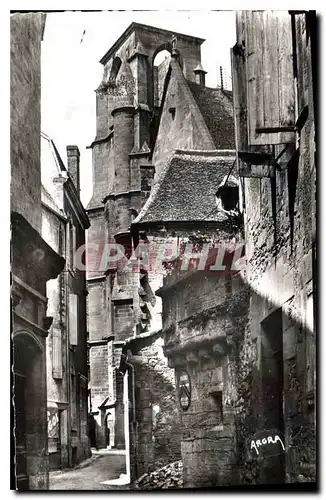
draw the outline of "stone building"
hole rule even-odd
[[[41,178],[40,155],[40,90],[41,44],[46,16],[36,13],[29,14],[11,14],[10,24],[11,32],[11,126],[10,130],[11,192],[11,226],[12,236],[11,243],[12,255],[11,270],[12,330],[12,362],[14,446],[15,454],[13,468],[15,482],[11,488],[21,490],[48,489],[47,403],[46,384],[46,340],[52,319],[48,314],[47,307],[46,285],[49,280],[56,279],[64,267],[64,259],[48,245],[41,235]]]
[[[164,349],[170,365],[176,367],[177,389],[181,419],[181,446],[185,487],[245,484],[312,482],[316,480],[316,435],[315,410],[316,382],[315,353],[316,267],[316,177],[315,98],[316,72],[314,56],[316,49],[316,27],[314,13],[287,12],[239,11],[237,15],[237,42],[231,52],[232,61],[236,151],[227,153],[237,158],[237,169],[231,166],[225,179],[223,151],[190,151],[187,146],[174,152],[172,157],[155,155],[155,151],[165,151],[158,144],[161,140],[173,148],[181,147],[174,135],[167,135],[170,107],[163,108],[153,156],[162,167],[147,202],[132,224],[133,231],[155,237],[164,233],[179,245],[176,259],[170,263],[170,272],[164,279],[163,287],[156,293],[163,298]],[[183,268],[182,263],[187,258],[180,241],[189,241],[202,254],[206,242],[226,248],[223,260],[207,257],[205,267]],[[241,242],[244,235],[246,266],[242,269],[232,268],[242,255]],[[235,134],[223,121],[221,128],[230,137]],[[212,116],[218,135],[219,113]],[[172,75],[175,68],[181,73],[176,61],[171,59]],[[213,273],[217,260],[221,265],[217,273]],[[238,200],[233,188],[239,183]]]
[[[238,163],[242,183],[247,265],[245,278],[251,289],[248,330],[244,340],[238,390],[238,405],[239,445],[245,446],[245,436],[253,436],[255,432],[275,428],[284,441],[285,452],[275,457],[255,457],[250,461],[240,460],[242,481],[287,483],[316,480],[316,228],[316,156],[317,144],[315,132],[316,106],[316,51],[317,29],[315,12],[283,11],[239,11],[237,15],[237,41],[232,51],[235,123]]]
[[[90,456],[90,449],[88,433],[88,379],[86,313],[86,277],[84,269],[78,269],[78,263],[75,255],[78,248],[85,246],[85,232],[89,225],[89,221],[79,196],[80,191],[79,168],[80,154],[77,146],[67,146],[67,169],[65,166],[52,140],[42,132],[41,137],[42,201],[42,234],[47,243],[66,260],[64,272],[57,278],[47,282],[48,311],[53,320],[46,343],[47,361],[47,400],[49,464],[52,469],[71,467]]]
[[[199,54],[203,40],[133,23],[102,59],[105,77],[97,91],[97,135],[93,144],[94,194],[87,211],[92,221],[88,243],[94,243],[89,260],[94,266],[88,275],[90,318],[90,351],[92,403],[98,409],[112,407],[115,412],[115,445],[120,441],[123,421],[126,448],[130,453],[129,473],[136,478],[148,465],[145,457],[153,454],[153,404],[159,405],[154,387],[147,349],[162,338],[170,370],[174,370],[175,406],[179,413],[178,425],[185,487],[315,481],[315,314],[315,174],[314,99],[315,71],[312,55],[314,40],[313,14],[250,11],[237,13],[237,42],[232,50],[233,92],[207,88]],[[99,260],[103,265],[103,246],[106,241],[123,244],[128,257],[142,245],[174,245],[177,255],[164,261],[169,272],[126,266],[122,258],[113,263],[107,248],[104,252],[106,267],[99,272]],[[153,291],[162,299],[162,331],[151,328],[151,308],[154,303]],[[152,69],[155,56],[164,47],[172,56],[156,70]],[[110,366],[108,383],[101,382]],[[104,399],[111,383],[111,399]]]
[[[163,321],[164,351],[170,367],[175,369],[177,384],[177,402],[181,423],[180,429],[184,487],[201,487],[236,483],[234,472],[236,442],[233,400],[236,377],[233,369],[235,353],[240,339],[244,335],[248,313],[249,293],[238,272],[232,270],[233,263],[243,254],[243,227],[241,217],[234,211],[240,202],[236,195],[231,209],[223,209],[224,197],[220,198],[221,204],[217,204],[215,195],[221,183],[229,201],[234,188],[229,180],[235,163],[235,152],[231,150],[176,150],[156,184],[146,204],[132,225],[135,230],[146,231],[147,237],[156,239],[163,230],[169,240],[174,242],[176,253],[175,259],[169,262],[170,269],[163,281],[163,286],[155,292],[163,301]],[[168,119],[167,111],[162,113],[161,121]],[[236,179],[232,176],[236,194],[238,190]],[[228,133],[233,133],[232,122]],[[205,251],[205,244],[210,247]],[[238,246],[238,257],[235,250]]]
[[[100,445],[121,446],[137,446],[137,425],[132,426],[133,415],[131,409],[129,423],[123,416],[123,378],[124,366],[121,362],[121,353],[130,339],[145,334],[149,336],[161,327],[159,303],[152,291],[160,286],[161,276],[149,275],[146,270],[127,270],[118,262],[117,269],[98,266],[103,259],[103,248],[105,243],[117,243],[123,246],[127,257],[137,247],[139,238],[134,238],[130,230],[130,224],[140,211],[150,192],[154,176],[159,174],[164,165],[164,161],[172,151],[166,132],[182,147],[214,149],[214,126],[209,108],[205,103],[208,95],[212,106],[219,107],[222,98],[221,120],[226,119],[232,124],[232,102],[227,94],[219,95],[215,103],[215,91],[210,92],[198,83],[204,80],[205,72],[201,66],[200,51],[202,39],[147,26],[132,23],[100,61],[104,67],[103,80],[96,91],[97,107],[97,131],[95,139],[91,146],[93,153],[93,195],[87,209],[91,224],[88,234],[88,276],[90,372],[91,405],[98,424],[98,438]],[[137,472],[134,468],[131,473],[136,476],[148,460],[140,454],[146,454],[152,438],[142,436],[148,445],[137,450]],[[164,122],[165,129],[158,132],[162,106],[169,107],[170,123]],[[161,50],[166,50],[174,57],[164,61],[159,67],[155,67],[155,57]],[[130,425],[132,437],[131,441],[125,444],[125,427]],[[138,410],[142,400],[146,401],[146,394],[139,394]],[[110,425],[110,439],[106,438],[108,425]],[[165,373],[174,373],[166,365]],[[205,118],[200,110],[205,107]],[[155,144],[158,135],[162,139]],[[176,115],[177,104],[179,111]]]

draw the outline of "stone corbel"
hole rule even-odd
[[[199,360],[199,358],[197,353],[198,352],[190,351],[186,353],[186,359],[187,363],[192,364],[197,364]]]
[[[211,352],[208,348],[203,348],[199,349],[199,356],[202,358],[210,358],[212,357]]]

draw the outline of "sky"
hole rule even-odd
[[[219,66],[223,67],[225,87],[231,89],[230,48],[235,44],[235,14],[231,11],[173,11],[133,11],[71,12],[48,13],[42,46],[42,131],[51,137],[57,147],[64,162],[66,163],[66,145],[75,144],[79,147],[81,156],[81,202],[86,206],[92,194],[92,163],[91,150],[87,148],[95,138],[96,110],[95,91],[101,80],[104,67],[98,62],[101,58],[131,23],[137,22],[206,39],[201,48],[203,68],[208,72],[206,76],[206,86],[215,87],[220,83]]]

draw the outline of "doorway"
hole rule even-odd
[[[29,483],[27,471],[27,460],[26,437],[26,414],[25,410],[26,404],[25,396],[26,386],[26,375],[21,373],[16,372],[14,375],[14,393],[15,427],[15,455],[16,465],[15,469],[16,483],[16,488],[20,491],[29,490],[28,485]]]
[[[276,434],[284,441],[284,425],[283,402],[283,340],[282,317],[282,309],[280,308],[269,315],[261,324],[261,364],[262,386],[261,430],[271,430]],[[262,484],[281,484],[285,482],[285,453],[279,453],[273,456],[266,456],[262,459],[260,468]]]

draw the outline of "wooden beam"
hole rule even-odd
[[[275,166],[261,165],[246,165],[244,164],[240,169],[239,175],[243,177],[252,178],[271,178],[275,177]]]

